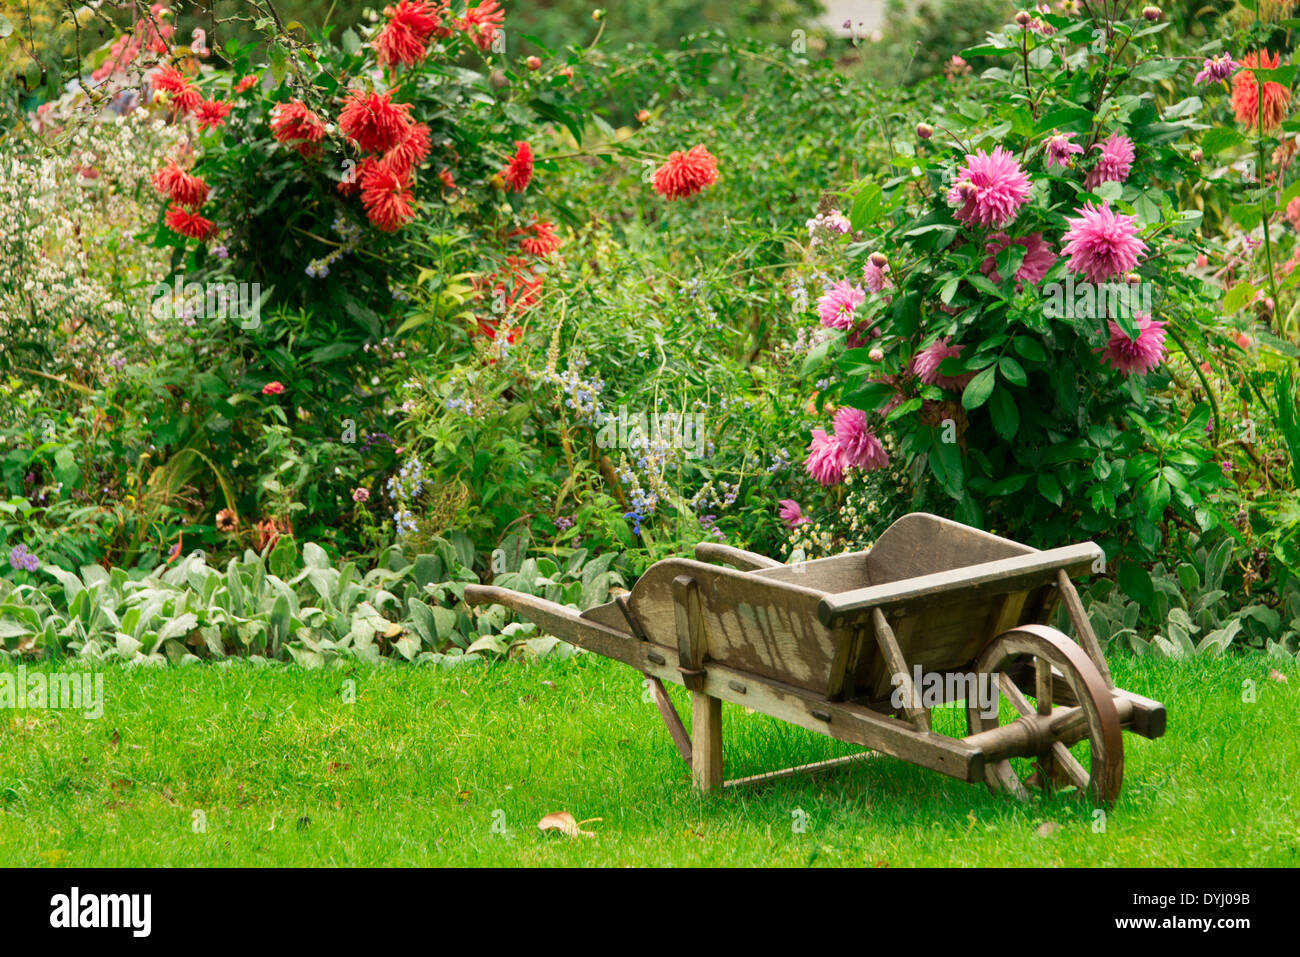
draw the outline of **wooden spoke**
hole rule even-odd
[[[1036,658],[1035,663],[1035,696],[1037,704],[1037,713],[1041,715],[1051,715],[1053,698],[1052,692],[1053,682],[1053,670],[1052,663],[1044,658]]]
[[[1002,694],[1006,696],[1016,710],[1022,715],[1030,715],[1035,713],[1035,708],[1028,701],[1020,690],[1006,673],[999,673],[999,688]]]
[[[1070,780],[1081,793],[1087,793],[1090,781],[1089,773],[1062,742],[1055,742],[1052,747],[1051,755],[1057,767],[1062,768]]]

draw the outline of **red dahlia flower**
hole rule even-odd
[[[254,86],[260,81],[260,74],[251,74],[241,78],[235,86],[233,91],[236,95],[241,94]]]
[[[226,115],[231,111],[231,104],[220,101],[202,101],[195,110],[195,114],[199,128],[204,129],[215,128],[224,125]]]
[[[490,49],[497,32],[504,24],[504,12],[496,0],[485,0],[487,1],[467,9],[465,16],[456,25],[470,37],[482,52]]]
[[[548,256],[558,250],[562,242],[556,233],[554,224],[547,220],[535,221],[531,226],[512,232],[512,236],[521,235],[525,237],[520,240],[520,248],[526,253],[541,258]]]
[[[395,231],[414,218],[413,197],[410,188],[409,171],[398,168],[388,159],[364,163],[358,175],[363,205],[372,224],[386,232]]]
[[[716,182],[718,174],[716,158],[702,145],[698,145],[685,152],[674,151],[665,163],[654,172],[653,183],[654,189],[670,201],[691,196]]]
[[[515,141],[516,152],[504,172],[504,179],[506,184],[512,191],[523,192],[528,186],[534,171],[534,154],[528,143],[521,141]]]
[[[505,313],[528,308],[535,304],[544,279],[543,275],[534,273],[532,264],[517,257],[508,257],[503,268],[495,274],[476,284],[487,290],[495,311]]]
[[[195,212],[190,212],[176,205],[172,205],[167,210],[164,219],[166,226],[175,232],[188,238],[202,240],[211,236],[216,231],[213,222]]]
[[[395,169],[407,172],[417,166],[428,156],[430,149],[430,131],[427,125],[420,123],[412,123],[405,138],[385,154],[384,159],[392,163]]]
[[[274,138],[279,142],[293,148],[305,157],[316,151],[319,143],[324,137],[326,130],[325,122],[299,100],[293,100],[288,103],[278,105],[274,110],[270,125]]]
[[[1241,63],[1242,68],[1233,76],[1231,101],[1237,121],[1252,129],[1259,125],[1262,113],[1264,131],[1275,129],[1285,117],[1291,94],[1287,87],[1277,82],[1266,81],[1263,86],[1263,97],[1261,106],[1259,86],[1252,69],[1277,69],[1280,62],[1280,55],[1276,53],[1270,58],[1268,50],[1247,52]]]
[[[358,90],[348,92],[339,120],[341,130],[364,151],[383,154],[405,140],[413,123],[409,116],[410,104],[395,104],[391,102],[391,93],[364,93]]]
[[[166,66],[159,69],[152,77],[152,84],[155,90],[172,93],[172,101],[179,116],[194,111],[202,101],[202,95],[186,76],[174,67]]]
[[[372,43],[382,67],[391,67],[399,64],[410,66],[422,59],[427,53],[426,45],[430,36],[442,25],[439,9],[427,0],[402,0],[397,5],[385,7],[384,13],[388,21]]]
[[[169,159],[166,165],[152,176],[152,183],[158,192],[167,196],[175,203],[181,206],[194,208],[200,206],[206,201],[209,191],[209,187],[204,180],[181,169],[174,159]]]

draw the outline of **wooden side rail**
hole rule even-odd
[[[706,562],[717,562],[728,565],[742,571],[747,571],[783,567],[783,563],[757,553],[715,542],[701,542],[696,545],[694,554],[697,561]]]
[[[969,566],[825,596],[818,605],[818,618],[828,627],[868,617],[874,608],[886,611],[906,605],[951,598],[972,599],[1019,591],[1054,580],[1058,571],[1073,575],[1085,573],[1103,556],[1102,550],[1094,543],[1083,543]]]

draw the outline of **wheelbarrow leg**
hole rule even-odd
[[[707,644],[698,586],[691,576],[678,576],[672,583],[676,627],[681,671],[684,684],[692,693],[692,725],[691,762],[693,785],[705,793],[721,790],[723,783],[721,722],[721,700],[704,692]]]
[[[694,786],[701,791],[707,793],[720,790],[723,785],[721,699],[696,690],[692,695],[692,777]]]

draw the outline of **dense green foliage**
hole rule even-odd
[[[1238,645],[1296,654],[1300,557],[1300,413],[1293,369],[1297,355],[1295,119],[1261,133],[1236,116],[1225,84],[1191,84],[1204,57],[1269,47],[1284,63],[1258,77],[1290,89],[1293,26],[1274,6],[1174,5],[1157,19],[1098,23],[1055,9],[1026,29],[1007,5],[925,4],[889,19],[883,38],[795,37],[805,6],[775,1],[742,16],[731,5],[633,4],[598,16],[568,3],[507,10],[502,42],[477,27],[449,27],[409,64],[381,63],[376,43],[388,19],[320,4],[216,5],[206,54],[191,31],[205,18],[180,6],[171,45],[88,89],[64,81],[107,69],[130,11],[82,25],[78,61],[55,3],[11,24],[47,64],[3,94],[27,112],[0,135],[0,216],[15,227],[0,235],[0,600],[26,609],[2,641],[6,652],[97,655],[119,647],[112,619],[150,588],[169,593],[156,625],[125,630],[144,656],[229,652],[277,657],[354,636],[359,601],[403,633],[413,656],[461,650],[508,623],[477,629],[452,591],[430,602],[408,568],[455,540],[460,580],[489,580],[504,542],[570,591],[585,569],[617,563],[628,585],[647,563],[710,537],[793,558],[865,547],[900,513],[925,508],[1040,546],[1094,538],[1109,556],[1095,599],[1122,646],[1168,654]],[[989,251],[991,230],[958,220],[947,195],[972,151],[1007,147],[1034,181],[1010,237],[1044,236],[1056,252],[1084,201],[1133,215],[1147,251],[1134,270],[1167,334],[1162,360],[1142,376],[1100,362],[1111,318],[1131,338],[1133,316],[1048,316],[1045,286],[1074,275],[1064,254],[1034,283],[1016,281],[1025,246]],[[391,223],[354,186],[376,152],[341,125],[346,90],[388,91],[429,134]],[[824,487],[803,468],[811,433],[855,405],[871,414],[890,464]],[[279,644],[204,635],[197,616],[223,606],[204,582],[267,568],[278,548],[284,574],[235,618],[279,622]],[[818,326],[817,302],[832,282],[857,277],[873,252],[886,256],[892,277],[856,314],[884,336]],[[171,159],[206,182],[213,235],[180,235],[150,178]],[[168,97],[130,99],[143,71],[175,64],[202,99],[232,106],[216,127],[202,129]],[[717,158],[717,183],[671,200],[654,183],[670,154],[699,146]],[[278,599],[315,609],[312,575],[326,568],[393,597],[356,592],[310,620],[276,612]],[[256,318],[185,311],[189,282],[255,292]],[[1114,132],[1137,144],[1131,171],[1115,182],[1084,185],[1100,144]],[[953,390],[914,375],[916,355],[943,337],[964,347],[939,373],[970,381]],[[273,124],[296,101],[326,124],[315,147],[299,150]],[[420,635],[411,600],[460,616],[456,629]],[[1058,133],[1086,148],[1070,167],[1046,164],[1042,149]],[[519,142],[530,144],[536,167],[519,190],[508,177]],[[623,427],[641,417],[674,423],[658,437]],[[793,499],[812,522],[791,527],[778,508]],[[160,629],[192,612],[196,627],[162,639]],[[396,592],[378,579],[408,569]]]

